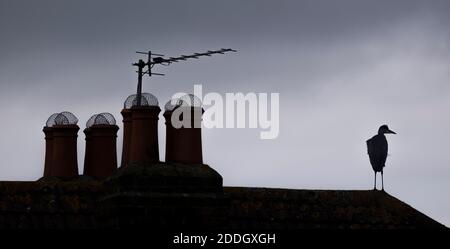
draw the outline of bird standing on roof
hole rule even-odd
[[[381,171],[382,183],[382,190],[384,190],[383,175],[383,169],[385,166],[386,159],[388,154],[388,145],[387,140],[384,134],[396,134],[395,132],[390,130],[387,125],[381,125],[378,131],[378,134],[366,141],[367,145],[368,153],[371,164],[375,174],[374,183],[374,191],[376,188],[376,173]]]

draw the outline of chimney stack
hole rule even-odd
[[[159,107],[157,98],[151,94],[147,93],[142,93],[140,106],[137,106],[137,100],[136,96],[132,97],[133,95],[128,98],[125,104],[125,109],[131,109],[131,137],[129,143],[129,162],[159,162],[158,129],[158,116],[161,111]]]
[[[71,112],[62,112],[57,114],[53,114],[48,120],[44,130],[46,142],[46,152],[44,176],[70,178],[78,176],[77,151],[77,133],[79,129],[77,125],[78,120]]]
[[[84,166],[84,175],[93,177],[97,179],[104,179],[111,175],[117,168],[117,155],[116,142],[118,127],[114,118],[110,113],[101,113],[92,116],[87,122],[84,132],[86,136],[86,146]]]
[[[172,100],[166,103],[164,116],[166,121],[166,162],[173,162],[195,164],[203,164],[202,156],[201,123],[203,111],[201,100],[194,95],[190,94],[182,97],[176,100]],[[172,115],[177,115],[175,118],[186,124],[186,123],[190,124],[190,127],[179,127],[176,125],[172,124]]]

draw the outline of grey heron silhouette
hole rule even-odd
[[[388,154],[388,145],[386,137],[384,134],[396,134],[395,132],[390,130],[387,125],[383,125],[379,127],[378,134],[366,141],[370,162],[374,171],[374,190],[376,190],[376,176],[377,172],[381,172],[382,186],[382,190],[384,191],[383,173],[383,169],[385,166],[386,159]]]

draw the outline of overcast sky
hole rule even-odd
[[[2,119],[0,133],[0,180],[34,180],[43,175],[44,137],[42,129],[49,115],[65,110],[73,112],[79,119],[81,129],[92,114],[111,111],[121,126],[120,112],[124,99],[136,89],[136,75],[131,64],[139,58],[135,50],[150,50],[172,56],[220,48],[235,48],[239,53],[209,57],[159,68],[159,72],[168,74],[163,77],[144,78],[144,90],[158,96],[161,107],[175,92],[193,92],[193,84],[203,84],[203,92],[251,92],[280,93],[280,134],[277,140],[259,140],[259,129],[210,129],[203,132],[205,161],[222,174],[226,186],[258,186],[303,189],[372,189],[373,173],[366,153],[365,140],[375,135],[380,124],[386,124],[399,134],[388,136],[390,148],[385,174],[386,191],[450,227],[450,150],[450,1],[444,1],[240,1],[74,1],[44,1],[0,0],[0,102]],[[84,134],[80,131],[78,140],[79,168],[82,173],[84,155]],[[160,121],[160,154],[164,158],[164,124]],[[120,129],[118,141],[119,160],[122,140]]]

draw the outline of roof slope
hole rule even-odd
[[[443,225],[430,218],[396,198],[382,191],[364,190],[303,190],[235,187],[225,187],[224,192],[231,199],[230,218],[230,227],[235,228],[286,228],[296,229],[300,228],[351,229],[405,229],[409,228],[446,229]]]

